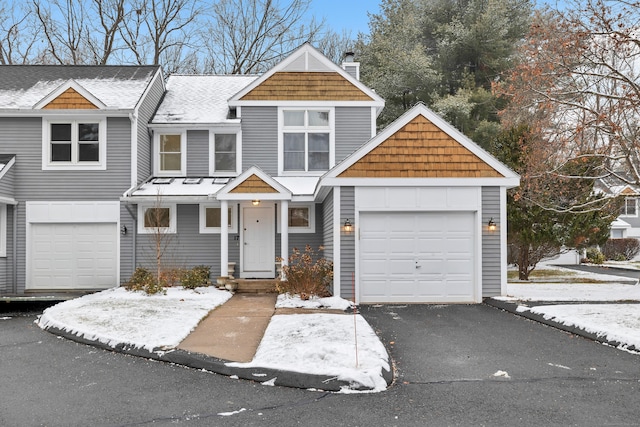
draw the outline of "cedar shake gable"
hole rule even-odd
[[[43,109],[99,109],[99,107],[94,104],[73,88],[71,87],[67,89],[53,100],[43,107]]]
[[[259,85],[240,98],[241,100],[264,101],[279,101],[283,100],[298,101],[373,101],[372,98],[337,72],[276,72]]]
[[[482,177],[499,178],[505,177],[467,148],[446,133],[422,115],[418,115],[384,141],[338,175],[339,178],[363,177],[368,178],[478,178]]]
[[[240,184],[228,193],[278,193],[279,191],[274,188],[259,177],[255,174],[253,174],[250,176]]]

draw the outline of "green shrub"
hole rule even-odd
[[[185,270],[181,279],[182,286],[186,289],[194,289],[198,287],[204,286],[208,286],[209,283],[210,267],[205,266],[201,265],[202,266],[197,266],[189,270]]]
[[[607,259],[619,261],[632,260],[640,251],[640,240],[633,238],[619,238],[615,239],[610,239],[602,246],[602,252]]]
[[[315,261],[316,255],[311,247],[307,245],[303,254],[296,248],[293,249],[292,254],[288,260],[288,265],[283,265],[282,270],[284,276],[286,280],[278,283],[275,287],[279,293],[288,293],[292,295],[298,294],[303,299],[307,299],[311,296],[315,295],[321,297],[331,296],[331,294],[329,290],[333,276],[333,263],[324,258],[320,258]],[[282,257],[276,260],[282,262]]]
[[[167,294],[164,286],[162,280],[158,280],[147,270],[143,268],[137,268],[132,275],[128,282],[123,285],[129,291],[141,291],[147,294]]]
[[[586,257],[588,261],[589,262],[595,264],[603,264],[606,259],[606,257],[596,248],[588,248],[586,252]]]

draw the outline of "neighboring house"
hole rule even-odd
[[[480,302],[483,297],[501,294],[506,284],[506,189],[518,185],[519,177],[423,105],[417,105],[376,136],[376,119],[385,102],[358,80],[359,64],[351,61],[338,67],[309,45],[304,45],[263,76],[169,76],[165,86],[157,67],[49,67],[19,67],[24,75],[36,73],[40,79],[7,86],[4,74],[0,80],[0,100],[7,89],[12,97],[46,86],[20,105],[0,105],[0,165],[0,202],[1,240],[6,244],[0,293],[116,286],[128,278],[136,266],[152,267],[158,227],[163,231],[166,262],[179,266],[209,265],[213,277],[233,274],[244,279],[277,277],[276,257],[288,258],[293,248],[318,247],[334,265],[333,294],[361,302]],[[111,69],[114,89],[108,93],[74,73],[95,73],[94,79],[105,79]],[[63,103],[61,98],[71,84],[81,100],[75,104]],[[88,102],[98,108],[86,119],[77,107]],[[55,118],[41,108],[53,102],[63,106]],[[58,122],[70,125],[71,138],[59,137]],[[88,169],[78,156],[82,151],[96,166]],[[55,168],[57,156],[63,156],[66,168]],[[95,135],[84,128],[96,122]],[[126,97],[115,93],[129,89]],[[0,75],[12,69],[0,67]],[[69,74],[67,80],[54,74]]]
[[[614,176],[610,176],[598,180],[595,186],[596,190],[610,197],[624,197],[619,216],[611,225],[611,238],[640,238],[640,221],[638,200],[640,199],[640,187],[626,183]]]

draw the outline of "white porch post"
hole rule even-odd
[[[288,200],[282,200],[281,203],[280,223],[281,235],[281,249],[282,267],[288,264],[289,249],[288,238]],[[285,279],[283,272],[281,279]]]
[[[220,272],[221,270],[220,277],[228,277],[228,230],[228,201],[222,199],[221,203],[220,222],[220,246],[221,250],[220,261],[221,265]]]

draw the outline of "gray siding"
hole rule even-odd
[[[17,223],[17,289],[19,293],[23,293],[25,288],[26,266],[26,234],[25,201],[34,201],[43,200],[50,201],[63,200],[67,201],[86,200],[117,200],[130,187],[130,150],[131,124],[129,118],[107,118],[107,170],[82,171],[78,170],[64,171],[42,170],[42,118],[29,118],[0,118],[0,145],[5,153],[16,154],[16,162],[13,167],[14,179],[14,197],[19,203],[17,207],[18,218]]]
[[[322,205],[323,215],[323,220],[324,256],[329,260],[333,261],[333,237],[334,233],[333,226],[333,210],[334,206],[333,199],[333,190],[331,190],[325,199]]]
[[[242,171],[247,169],[254,164],[270,175],[277,175],[278,163],[277,155],[278,151],[277,116],[277,107],[242,107],[242,148],[243,152],[242,157]]]
[[[124,235],[120,234],[120,283],[126,282],[131,276],[134,269],[135,261],[133,252],[134,250],[134,242],[136,242],[138,237],[136,227],[137,209],[137,205],[130,205],[125,203],[121,203],[120,208],[120,227],[127,227],[127,233]]]
[[[141,102],[139,110],[138,127],[137,133],[138,143],[137,151],[138,155],[137,168],[137,183],[144,182],[151,174],[152,168],[151,154],[152,150],[152,139],[148,128],[148,124],[155,112],[164,94],[164,87],[162,78],[157,78],[149,90],[145,99]]]
[[[15,198],[22,201],[29,200],[116,200],[129,188],[130,180],[130,122],[128,118],[108,118],[107,123],[107,170],[74,171],[42,170],[42,122],[40,118],[0,118],[0,127],[3,131],[0,135],[0,145],[7,152],[16,154],[15,173]]]
[[[187,131],[187,176],[209,176],[209,132],[205,130],[200,130],[196,131]]]
[[[335,112],[335,152],[336,164],[340,163],[345,158],[366,142],[371,138],[371,108],[363,107],[336,107]]]
[[[290,255],[295,247],[303,253],[307,245],[310,245],[317,257],[315,258],[326,257],[326,253],[319,249],[324,245],[323,240],[323,214],[322,205],[316,204],[315,207],[315,233],[289,233],[289,253]],[[281,233],[277,232],[276,235],[276,257],[279,257],[281,252]],[[279,209],[278,205],[275,209]]]
[[[499,228],[502,222],[500,218],[500,187],[482,187],[482,217],[481,221],[482,227],[482,296],[486,297],[500,295],[501,291],[501,266],[500,243],[500,234],[497,230],[492,232],[488,231],[486,225],[491,218]]]
[[[10,198],[14,198],[15,169],[13,167],[6,171],[5,175],[0,179],[0,196]]]
[[[353,279],[352,275],[355,274],[355,237],[356,233],[341,233],[340,242],[341,272],[340,270],[341,286],[341,297],[347,299],[353,300],[354,296],[354,292],[352,283]],[[354,187],[342,187],[340,196],[341,202],[341,215],[340,222],[347,218],[354,218],[355,207],[355,194]]]
[[[197,265],[211,266],[211,276],[214,278],[220,275],[220,234],[199,234],[199,205],[193,205],[177,205],[177,234],[167,235],[165,256],[163,263],[168,268],[191,268]],[[153,234],[138,234],[137,239],[136,259],[138,267],[144,267],[154,271],[156,267],[155,258],[155,243]],[[237,261],[237,242],[235,238],[238,234],[229,234],[229,261]]]

